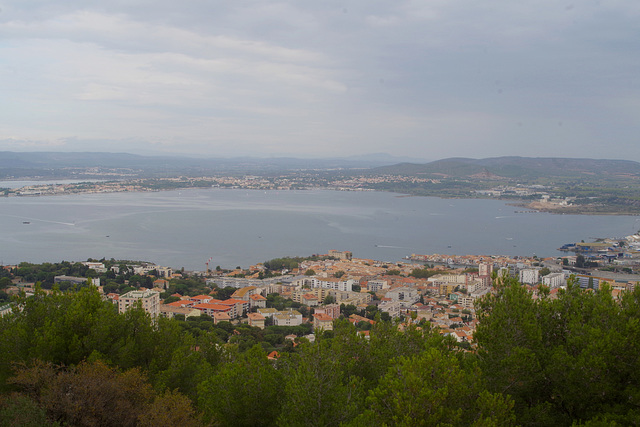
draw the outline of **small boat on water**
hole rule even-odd
[[[30,221],[23,221],[23,224],[30,224]]]

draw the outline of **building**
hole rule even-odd
[[[258,308],[266,308],[266,306],[267,298],[259,294],[254,294],[249,297],[249,303],[250,309],[255,307]]]
[[[227,313],[230,317],[236,317],[235,315],[234,306],[220,304],[210,303],[201,303],[193,306],[193,308],[198,310],[207,315],[213,317],[214,313]]]
[[[142,291],[130,291],[120,296],[118,300],[118,308],[120,313],[123,313],[130,308],[136,306],[139,302],[143,309],[153,317],[157,317],[159,314],[160,299],[158,291],[147,290]]]
[[[177,315],[184,315],[185,319],[195,316],[201,316],[201,311],[192,307],[180,307],[171,305],[159,304],[159,314],[164,317],[173,318]]]
[[[341,291],[330,290],[328,295],[334,298],[336,303],[348,305],[350,304],[355,305],[366,304],[368,305],[373,299],[372,295],[367,292],[363,293],[359,292],[355,292]]]
[[[334,319],[330,316],[326,314],[320,313],[313,313],[313,323],[314,329],[323,330],[333,330],[333,321]]]
[[[519,273],[519,281],[522,283],[531,284],[535,284],[539,282],[539,270],[535,269],[522,269]]]
[[[353,255],[351,251],[340,251],[332,249],[328,251],[328,255],[332,257],[336,258],[340,260],[351,260]]]
[[[388,291],[384,296],[394,302],[401,302],[403,305],[408,306],[418,301],[419,299],[418,291],[415,289],[407,287],[400,287]]]
[[[248,322],[250,326],[254,326],[264,330],[265,327],[265,322],[266,318],[262,315],[259,313],[250,313],[246,316],[248,316]]]
[[[8,314],[12,313],[12,304],[10,303],[5,303],[7,304],[0,305],[0,317],[2,317]]]
[[[491,276],[491,275],[493,271],[493,264],[483,263],[479,263],[478,266],[478,275],[481,276]]]
[[[401,313],[401,303],[399,302],[387,301],[383,301],[382,303],[377,306],[380,311],[388,313],[390,317],[394,318],[398,317]]]
[[[311,293],[306,293],[301,296],[301,303],[308,306],[318,306],[319,304],[318,297],[315,295]]]
[[[273,308],[258,308],[257,311],[259,313],[265,317],[272,317],[279,313],[277,309]]]
[[[213,318],[214,322],[214,324],[218,324],[220,322],[224,321],[228,322],[232,320],[228,313],[222,312],[215,312],[211,317]]]
[[[81,285],[86,285],[90,281],[92,285],[96,286],[100,286],[100,278],[93,278],[89,279],[84,277],[80,277],[68,276],[63,275],[61,276],[54,276],[54,283],[58,283],[67,282],[74,284]]]
[[[367,290],[371,292],[378,292],[384,289],[390,288],[389,287],[389,282],[386,280],[379,279],[375,279],[373,280],[369,280],[367,283]]]
[[[166,290],[169,288],[169,283],[167,280],[163,279],[157,279],[153,281],[153,287],[161,289]]]
[[[247,286],[240,288],[234,292],[231,296],[231,298],[245,300],[245,301],[249,301],[250,296],[257,294],[260,294],[260,289],[259,289],[255,286]]]
[[[274,315],[274,324],[277,326],[298,326],[302,324],[302,314],[295,310],[286,310],[288,311],[283,311],[278,314]]]
[[[348,280],[343,280],[336,278],[331,277],[323,278],[315,277],[311,279],[311,284],[312,288],[320,288],[351,292],[352,291],[352,287],[355,282],[353,279]]]
[[[336,303],[332,304],[328,304],[324,306],[316,308],[313,313],[320,314],[325,314],[330,316],[331,318],[336,319],[340,316],[340,305]]]
[[[558,288],[566,285],[566,279],[564,273],[552,273],[547,275],[542,278],[542,283],[552,289]]]

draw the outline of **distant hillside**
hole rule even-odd
[[[149,175],[203,174],[218,173],[276,173],[283,171],[306,169],[328,170],[333,169],[364,169],[397,163],[405,159],[384,154],[363,155],[346,158],[305,159],[283,157],[273,158],[254,158],[250,157],[236,158],[200,158],[180,156],[146,156],[123,153],[89,152],[0,152],[0,178],[9,177],[14,178],[32,176],[45,177],[54,176],[58,177],[65,176],[66,170],[76,168],[128,169],[138,174]]]
[[[452,158],[440,160],[425,164],[403,163],[391,166],[385,166],[372,169],[372,173],[385,174],[445,176],[461,178],[478,176],[485,179],[490,178],[512,178],[533,179],[543,177],[558,177],[577,178],[589,176],[607,177],[640,176],[640,163],[626,160],[612,160],[552,158],[501,157],[484,159]]]

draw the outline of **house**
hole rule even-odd
[[[317,296],[311,293],[306,293],[301,296],[301,303],[304,304],[308,306],[318,306],[319,302]]]
[[[259,327],[260,329],[264,329],[265,327],[265,322],[266,318],[262,315],[258,313],[249,313],[247,316],[249,320],[249,325],[252,326]]]
[[[214,313],[225,313],[231,317],[229,318],[235,317],[233,311],[234,313],[234,307],[228,305],[209,303],[203,303],[201,304],[197,304],[193,306],[193,308],[199,310],[204,314],[209,315],[207,316],[213,317]]]
[[[258,307],[257,312],[266,317],[272,317],[279,313],[277,309],[273,308],[259,308]]]
[[[158,279],[153,281],[153,287],[155,288],[159,288],[164,290],[168,289],[169,286],[169,282],[167,280],[163,279]]]
[[[190,317],[197,316],[201,316],[201,311],[192,307],[186,306],[176,306],[168,304],[160,304],[159,309],[159,314],[164,317],[170,318],[174,318],[177,314],[184,315],[185,319]]]
[[[323,330],[333,330],[333,321],[334,319],[330,316],[326,314],[322,313],[314,313],[313,316],[313,323],[314,329]]]
[[[195,303],[189,300],[182,300],[178,301],[175,301],[168,304],[165,305],[167,305],[175,307],[192,307],[196,304]]]
[[[197,304],[204,303],[209,303],[212,299],[213,301],[213,297],[208,295],[196,295],[198,296],[189,297],[189,299],[193,302]]]
[[[335,304],[329,304],[315,309],[315,313],[321,314],[322,313],[326,314],[333,318],[333,319],[337,319],[340,315],[340,306],[341,305],[333,303]]]
[[[231,318],[227,312],[214,312],[211,316],[214,320],[214,324],[217,324],[222,321],[227,321],[227,322],[231,321]]]
[[[266,306],[267,298],[259,294],[254,294],[249,297],[249,305],[250,309],[255,307],[260,308],[266,308]]]
[[[250,297],[253,295],[258,294],[260,293],[260,289],[259,289],[255,286],[245,286],[235,291],[231,296],[231,298],[236,299],[244,300],[245,301],[249,301]]]

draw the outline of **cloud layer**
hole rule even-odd
[[[637,140],[640,106],[640,3],[630,0],[560,3],[550,0],[420,1],[230,2],[197,0],[116,2],[10,0],[0,4],[0,150],[124,151],[149,154],[177,153],[210,156],[335,156],[379,152],[430,159],[454,156],[481,157],[508,155],[621,158],[640,160],[640,145]]]

